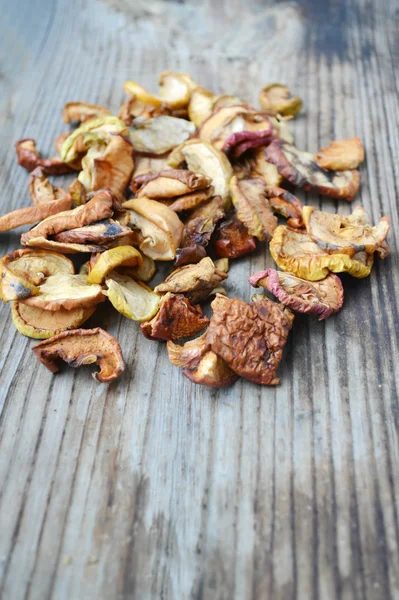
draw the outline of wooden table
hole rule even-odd
[[[143,339],[136,324],[104,309],[93,320],[119,338],[128,367],[118,384],[100,386],[91,378],[91,368],[65,369],[55,377],[35,360],[31,348],[35,342],[15,332],[8,305],[1,305],[0,448],[0,597],[5,600],[168,599],[172,600],[377,599],[399,598],[398,447],[398,203],[398,5],[394,1],[264,2],[258,1],[53,0],[2,2],[0,29],[1,99],[0,181],[2,212],[29,204],[26,172],[17,165],[13,143],[24,136],[36,138],[40,150],[51,155],[55,136],[64,130],[60,114],[65,101],[79,100],[102,103],[116,111],[123,99],[122,82],[130,77],[155,90],[157,74],[165,68],[190,72],[197,82],[218,92],[236,93],[254,103],[261,85],[274,80],[285,82],[304,99],[305,111],[293,125],[298,147],[314,151],[334,139],[358,135],[364,142],[367,156],[358,199],[375,219],[389,214],[393,227],[389,237],[393,255],[385,262],[377,261],[369,279],[344,278],[346,296],[343,311],[326,322],[298,316],[279,371],[282,382],[277,388],[263,388],[241,380],[228,390],[216,391],[193,385],[168,360],[165,346]],[[274,264],[266,248],[231,268],[227,291],[248,300],[252,291],[245,278],[256,270]],[[350,212],[349,204],[298,194],[304,200],[328,210]],[[2,255],[18,247],[20,231],[0,235]]]

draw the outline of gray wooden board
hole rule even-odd
[[[49,0],[1,1],[0,40],[0,183],[2,212],[29,204],[26,172],[17,165],[13,144],[19,138],[34,137],[43,153],[52,153],[55,136],[64,130],[60,111],[67,100],[103,103],[116,111],[123,99],[122,82],[130,77],[155,90],[157,74],[165,68],[188,72],[203,85],[219,92],[236,93],[255,103],[260,86],[274,80],[286,82],[304,99],[305,111],[293,125],[298,147],[314,151],[334,139],[359,135],[367,153],[358,199],[376,220],[385,213],[391,217],[391,258],[376,263],[370,277],[362,281],[344,277],[346,298],[342,312],[325,322],[298,316],[279,370],[281,386],[266,389],[241,380],[229,389],[218,391],[192,385],[168,360],[165,346],[143,339],[136,324],[104,308],[91,320],[119,338],[128,368],[117,384],[102,387],[92,379],[89,367],[53,375],[36,362],[30,347],[35,343],[14,331],[8,305],[1,304],[0,446],[0,595],[3,600],[180,599],[399,599],[398,446],[398,183],[399,159],[398,112],[398,3],[393,1],[268,2],[240,1]],[[267,249],[232,266],[227,287],[229,294],[250,299],[249,274],[274,264]],[[350,212],[349,204],[300,194],[301,199],[327,210]],[[19,247],[19,231],[0,235],[1,255]]]

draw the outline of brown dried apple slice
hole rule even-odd
[[[222,358],[235,373],[255,383],[266,385],[277,385],[280,381],[276,376],[276,370],[282,358],[282,352],[287,340],[294,318],[293,313],[282,305],[276,303],[265,297],[261,302],[249,303],[237,298],[227,298],[218,294],[212,304],[213,314],[206,335],[206,339],[215,353]]]
[[[63,121],[66,123],[82,123],[91,119],[96,119],[107,116],[111,116],[111,112],[105,107],[101,105],[85,103],[86,102],[70,102],[65,104],[62,114]]]
[[[59,369],[57,362],[61,360],[73,367],[97,363],[101,371],[92,375],[101,383],[107,383],[117,378],[125,368],[120,345],[115,338],[101,328],[95,328],[90,330],[80,329],[66,331],[40,343],[32,348],[39,361],[43,363],[52,373],[56,373]]]
[[[208,244],[217,224],[224,217],[223,199],[219,196],[215,196],[194,210],[186,220],[181,245],[177,252],[177,256],[176,265],[180,266],[192,262],[197,262],[206,255],[205,248]],[[196,256],[199,260],[194,260]]]
[[[143,196],[158,199],[164,199],[175,198],[199,190],[210,187],[211,181],[209,178],[197,173],[183,169],[167,169],[155,174],[148,174],[143,176],[135,177],[132,181],[131,188],[136,194],[139,197]]]
[[[282,140],[274,140],[265,150],[265,154],[266,160],[275,164],[280,174],[293,184],[301,187],[306,191],[312,190],[320,194],[336,198],[343,198],[349,201],[353,200],[360,186],[360,173],[356,170],[334,171],[329,171],[320,167],[316,161],[313,154],[306,152],[302,152],[292,145],[287,143]]]
[[[213,245],[216,255],[220,258],[235,259],[250,253],[256,250],[256,238],[249,234],[248,230],[242,222],[238,219],[235,213],[229,220],[224,221],[220,224],[218,233]]]
[[[159,311],[153,319],[144,323],[140,326],[142,333],[149,339],[160,341],[169,340],[175,340],[186,337],[192,336],[205,328],[209,322],[209,319],[203,315],[202,310],[199,305],[193,305],[184,295],[168,293],[163,296],[159,305]]]
[[[230,182],[230,186],[233,203],[236,208],[237,213],[237,217],[245,226],[248,230],[249,234],[254,236],[261,241],[269,241],[278,224],[278,221],[274,214],[266,195],[266,187],[262,179],[238,179],[235,175]]]
[[[355,137],[350,139],[340,140],[331,142],[329,146],[321,149],[315,156],[315,159],[319,166],[327,170],[340,171],[350,169],[357,169],[364,160],[364,148],[359,138]]]
[[[332,314],[337,312],[342,308],[344,297],[344,290],[341,281],[337,275],[331,273],[324,279],[320,281],[312,282],[296,277],[290,273],[279,271],[273,269],[269,269],[256,273],[248,278],[250,284],[255,287],[261,286],[272,293],[280,302],[294,311],[307,314],[312,314],[318,316],[320,321],[327,318]]]
[[[72,229],[81,227],[104,219],[109,218],[113,215],[113,206],[115,202],[115,197],[110,190],[100,190],[89,202],[74,209],[62,212],[45,219],[35,227],[21,236],[21,241],[23,245],[31,245],[35,246],[34,240],[40,238],[46,239],[59,233]]]
[[[221,388],[229,386],[235,383],[239,377],[227,364],[223,359],[211,350],[209,350],[201,359],[195,370],[183,369],[183,375],[185,376],[193,383],[216,388]]]
[[[238,379],[238,375],[232,371],[224,361],[211,350],[206,333],[201,336],[193,340],[187,342],[182,346],[175,344],[171,341],[167,341],[167,346],[169,358],[172,364],[184,368],[183,373],[188,379],[194,383],[205,385],[218,388],[227,386],[232,384]]]
[[[37,205],[14,210],[0,217],[0,232],[8,231],[10,230],[24,225],[36,223],[50,217],[61,213],[71,208],[72,200],[68,194],[63,197],[50,202],[43,202]]]
[[[156,286],[154,291],[161,294],[169,292],[178,293],[182,293],[187,297],[195,304],[206,300],[212,292],[221,282],[227,278],[227,274],[217,269],[211,258],[205,257],[199,263],[187,265],[176,269],[160,284]]]
[[[52,175],[59,175],[71,173],[75,170],[72,166],[65,163],[61,158],[57,157],[47,158],[48,159],[42,158],[36,147],[36,142],[32,139],[24,139],[16,142],[15,146],[18,159],[18,164],[30,172],[39,167],[43,169],[45,173]]]

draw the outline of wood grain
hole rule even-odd
[[[203,85],[222,92],[237,93],[255,103],[260,86],[274,80],[287,82],[304,100],[306,112],[293,123],[298,147],[314,151],[336,138],[358,135],[364,142],[367,156],[359,199],[376,221],[383,214],[390,215],[392,257],[376,264],[368,280],[343,278],[346,296],[343,311],[325,322],[298,316],[279,372],[282,382],[275,390],[240,381],[229,390],[213,391],[193,385],[169,364],[164,346],[142,338],[135,324],[102,308],[91,320],[119,338],[129,368],[117,384],[102,386],[93,381],[89,369],[66,370],[54,377],[36,362],[31,349],[34,342],[15,333],[7,304],[0,307],[2,328],[0,368],[0,597],[6,600],[157,599],[172,600],[399,599],[399,500],[398,396],[399,374],[398,337],[398,186],[399,176],[398,95],[398,4],[394,1],[361,0],[310,2],[217,1],[71,0],[1,2],[0,41],[1,207],[3,212],[28,204],[27,175],[17,164],[12,143],[23,137],[34,137],[43,153],[52,153],[55,136],[62,132],[61,109],[65,101],[80,100],[103,103],[116,111],[123,99],[122,82],[130,77],[153,89],[158,72],[166,68],[187,71]],[[234,264],[228,282],[229,294],[250,299],[249,273],[274,265],[268,250]],[[302,199],[328,210],[351,211],[347,204],[302,194]],[[1,255],[19,246],[19,231],[0,235]]]

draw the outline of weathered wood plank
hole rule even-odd
[[[386,599],[399,597],[398,361],[398,189],[399,173],[397,43],[398,13],[394,1],[303,2],[195,2],[130,0],[27,2],[20,0],[3,6],[0,28],[1,205],[3,212],[27,204],[27,175],[16,163],[13,142],[23,137],[35,137],[42,152],[51,153],[54,139],[63,129],[60,114],[64,102],[77,99],[103,103],[116,111],[123,99],[122,82],[131,77],[154,89],[157,73],[166,68],[187,71],[204,86],[223,92],[237,93],[255,103],[259,88],[269,80],[283,80],[305,99],[305,112],[293,125],[298,147],[314,151],[335,138],[357,135],[364,141],[367,157],[359,200],[376,219],[388,213],[393,225],[389,240],[393,252],[389,260],[376,264],[370,278],[359,281],[344,277],[346,298],[343,311],[324,323],[302,317],[296,319],[280,370],[281,386],[266,390],[240,380],[231,390],[212,391],[191,385],[168,361],[164,347],[142,338],[135,324],[101,308],[92,320],[119,338],[129,368],[117,384],[98,387],[88,369],[66,370],[54,377],[35,362],[31,349],[33,342],[15,333],[7,305],[0,306],[2,327],[0,370],[0,597],[13,599],[138,598],[245,600],[299,598]],[[268,252],[262,251],[231,267],[228,292],[249,300],[248,274],[274,264]],[[326,209],[351,212],[348,205],[302,193],[301,198]],[[2,255],[18,246],[20,231],[0,236]]]

